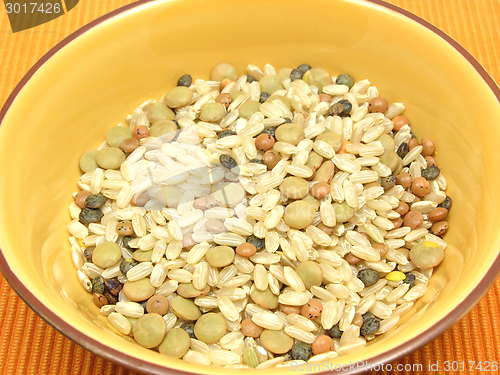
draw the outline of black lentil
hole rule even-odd
[[[184,74],[184,75],[180,77],[177,83],[177,86],[184,86],[188,87],[191,85],[192,81],[192,76],[188,74]]]
[[[298,69],[293,69],[290,74],[290,79],[292,82],[296,80],[302,79],[303,77],[304,72]]]
[[[402,159],[408,154],[409,150],[408,144],[403,142],[398,148],[397,151],[397,155]]]
[[[350,75],[346,73],[343,73],[336,77],[336,84],[337,84],[345,85],[348,86],[350,90],[354,84],[354,80]]]
[[[247,79],[247,83],[251,83],[257,81],[255,77],[251,75],[246,75]]]
[[[248,162],[250,163],[263,164],[263,160],[259,159],[253,159]]]
[[[265,127],[263,131],[259,134],[269,134],[274,137],[275,137],[275,133],[277,128],[277,126],[268,126],[270,127]]]
[[[396,182],[397,178],[394,176],[387,176],[389,177],[382,178],[381,181],[381,186],[385,189],[383,190],[387,190],[394,186]]]
[[[81,223],[86,224],[95,223],[99,223],[103,215],[102,211],[100,209],[96,208],[83,208],[79,215],[79,219]]]
[[[134,239],[136,238],[132,236],[125,236],[122,241],[122,245],[126,248],[133,251],[136,249],[134,249],[129,246],[129,242]]]
[[[422,170],[421,173],[422,177],[423,177],[428,180],[433,180],[438,177],[440,173],[440,169],[436,166],[431,166]]]
[[[85,199],[85,204],[87,208],[98,208],[105,204],[106,200],[105,196],[101,194],[93,194],[89,196]]]
[[[138,302],[143,308],[144,309],[144,313],[148,312],[147,311],[147,300],[142,301]]]
[[[450,209],[452,205],[452,201],[451,197],[447,196],[446,196],[445,200],[436,207],[442,207],[448,209],[446,210],[450,210]]]
[[[103,294],[105,290],[105,281],[103,277],[101,276],[96,276],[92,281],[92,292],[94,293]]]
[[[287,362],[293,360],[292,352],[291,350],[289,351],[282,356],[285,358],[285,362]]]
[[[374,317],[371,317],[364,321],[364,322],[359,332],[363,335],[372,335],[376,333],[379,329],[380,325],[380,320]]]
[[[105,290],[104,295],[106,298],[108,302],[108,304],[112,305],[116,305],[116,304],[118,301],[117,296],[115,296],[109,292],[110,291]]]
[[[181,326],[180,328],[184,330],[188,333],[189,337],[193,339],[197,339],[196,338],[194,331],[194,324],[192,323],[186,323],[182,325]]]
[[[285,118],[285,120],[284,124],[291,123],[292,123],[292,120],[289,118]]]
[[[218,134],[218,138],[221,139],[228,136],[238,135],[235,132],[228,129],[226,129],[224,130]]]
[[[107,289],[111,294],[117,296],[122,289],[123,288],[123,284],[120,283],[117,278],[113,278],[111,279],[104,279],[104,282]]]
[[[260,98],[259,99],[259,103],[264,103],[270,96],[269,94],[265,92],[261,92]]]
[[[341,338],[341,337],[343,333],[344,332],[339,329],[339,325],[338,323],[330,329],[325,332],[331,337],[334,338]]]
[[[340,116],[344,117],[349,116],[352,109],[352,104],[348,101],[350,100],[342,99],[344,100],[340,100],[338,103],[342,104],[344,108],[343,112],[340,113]]]
[[[408,284],[410,285],[410,289],[412,287],[416,279],[414,274],[410,272],[406,272],[408,273],[405,273],[406,277],[403,281],[403,283]]]
[[[140,263],[133,259],[122,259],[120,265],[120,270],[125,276],[130,269],[139,264]]]
[[[85,260],[88,262],[92,262],[92,255],[95,248],[96,247],[93,246],[85,248],[84,253]]]
[[[338,102],[337,102],[330,107],[327,112],[327,115],[332,116],[340,115],[340,114],[344,112],[344,105]]]
[[[256,237],[256,236],[252,234],[248,238],[247,236],[246,242],[253,244],[257,249],[261,249],[264,248],[265,244],[265,239]]]
[[[364,322],[368,319],[372,317],[375,317],[373,313],[369,312],[366,312],[366,313],[362,315],[363,319],[363,323]]]
[[[302,64],[300,65],[296,68],[304,73],[308,71],[313,68],[310,65],[306,64]]]
[[[414,131],[410,131],[410,133],[411,137],[416,139],[418,137],[412,132]]]
[[[231,169],[237,166],[235,159],[230,156],[226,154],[221,154],[219,158],[219,160],[221,164],[224,168]]]
[[[379,280],[379,276],[378,272],[372,269],[367,268],[362,270],[358,272],[357,277],[362,281],[366,288],[367,287],[373,285]]]
[[[309,360],[312,356],[313,355],[311,346],[309,344],[302,342],[296,342],[293,346],[291,350],[292,352],[292,356],[294,360],[301,360],[305,361]]]

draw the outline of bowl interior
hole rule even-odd
[[[469,295],[485,275],[498,255],[500,217],[495,214],[500,201],[496,192],[500,177],[500,154],[498,150],[500,108],[498,100],[473,65],[449,44],[425,27],[394,11],[363,1],[312,0],[306,5],[300,1],[279,0],[231,1],[178,0],[149,2],[113,17],[77,37],[45,62],[18,93],[3,119],[0,129],[0,245],[9,268],[32,294],[23,296],[30,302],[35,297],[44,308],[37,308],[56,327],[64,330],[67,323],[81,333],[72,338],[88,348],[95,348],[95,340],[107,347],[119,350],[124,356],[112,356],[122,364],[139,360],[190,372],[213,374],[229,370],[191,365],[139,347],[134,341],[116,334],[78,282],[71,262],[66,225],[69,221],[68,206],[80,175],[78,161],[81,154],[96,147],[104,140],[107,130],[125,120],[125,116],[147,99],[158,98],[172,87],[182,74],[189,73],[194,77],[208,79],[212,67],[221,62],[231,62],[242,75],[249,63],[260,67],[269,62],[277,69],[305,64],[326,68],[333,76],[346,71],[357,80],[368,78],[389,102],[403,102],[417,138],[430,137],[436,144],[436,158],[448,182],[447,194],[455,200],[449,218],[451,227],[445,239],[449,243],[445,259],[433,275],[427,293],[402,320],[399,327],[358,351],[335,360],[334,364],[368,360],[394,349],[402,356],[409,350],[405,344],[437,324]],[[52,320],[51,311],[62,320]]]

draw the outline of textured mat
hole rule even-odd
[[[0,375],[23,374],[68,374],[89,375],[134,374],[127,370],[100,358],[80,347],[50,327],[21,300],[0,274]],[[392,371],[380,371],[375,374],[454,374],[473,373],[496,374],[500,373],[491,363],[500,364],[500,337],[497,332],[500,326],[500,279],[477,306],[461,321],[443,335],[412,355],[392,364]],[[477,58],[496,81],[500,81],[500,0],[391,0],[390,2],[406,9],[422,17],[451,35]],[[46,52],[59,41],[80,27],[103,14],[131,2],[126,0],[81,0],[78,5],[65,16],[30,30],[12,34],[3,5],[0,5],[0,105],[2,105],[14,87],[31,66]]]

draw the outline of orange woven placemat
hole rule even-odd
[[[0,275],[0,375],[21,374],[76,374],[80,375],[123,374],[132,375],[130,371],[102,359],[77,345],[52,328],[33,312],[14,292],[4,278]],[[496,332],[500,327],[500,279],[496,284],[472,311],[449,331],[420,350],[392,364],[393,371],[380,371],[375,374],[424,374],[499,373],[498,371],[481,371],[479,367],[485,368],[487,361],[500,364],[500,339]],[[500,81],[500,0],[392,0],[388,1],[422,17],[451,35],[477,58],[496,81]],[[79,4],[66,15],[48,23],[26,31],[12,34],[4,8],[0,4],[0,105],[4,103],[11,91],[31,66],[48,50],[67,35],[96,18],[114,9],[132,2],[125,0],[81,0]],[[450,362],[451,371],[446,371],[445,360]],[[453,360],[458,366],[453,372]],[[473,362],[475,366],[473,370],[468,369]]]

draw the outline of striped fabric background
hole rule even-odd
[[[14,292],[0,274],[0,374],[73,375],[130,375],[134,373],[98,357],[75,344],[50,327],[29,308]],[[468,370],[468,360],[484,366],[486,361],[500,363],[500,279],[478,305],[460,322],[442,336],[415,353],[393,364],[393,368],[410,369],[412,364],[423,364],[425,370],[429,363],[440,363],[440,371],[381,371],[376,374],[423,374],[496,373],[477,370],[469,371],[444,371],[444,361],[465,362]],[[500,0],[390,0],[389,2],[415,13],[443,30],[459,42],[479,60],[496,81],[500,83]],[[12,34],[3,4],[0,5],[0,105],[4,103],[11,91],[33,64],[56,43],[83,25],[108,12],[133,1],[121,0],[81,0],[77,7],[68,14],[53,21],[30,30]]]

